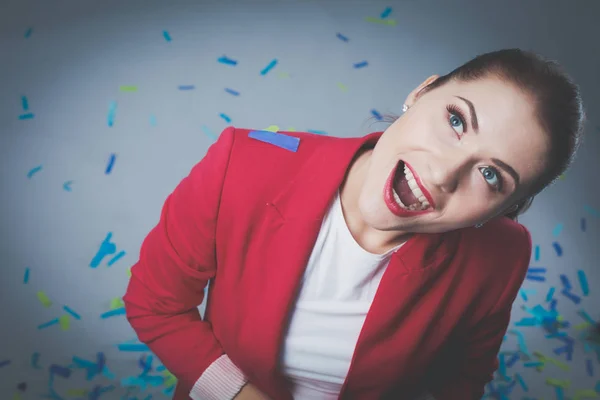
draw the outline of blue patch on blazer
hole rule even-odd
[[[248,136],[251,138],[267,143],[269,143],[284,149],[294,152],[296,152],[299,146],[300,139],[295,137],[286,135],[279,133],[267,131],[251,131]]]

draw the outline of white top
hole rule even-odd
[[[391,255],[400,245],[381,255],[370,253],[362,248],[354,239],[346,224],[338,191],[324,219],[301,283],[301,289],[293,312],[281,355],[282,372],[288,380],[294,400],[322,400],[337,399],[346,377],[358,338],[366,316]],[[221,400],[232,399],[247,381],[246,377],[227,356],[223,355],[206,370],[196,383],[189,396],[194,400]]]

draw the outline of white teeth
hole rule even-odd
[[[399,196],[394,189],[393,191],[395,199],[400,206],[406,209],[413,210],[423,210],[427,209],[430,205],[427,200],[423,193],[419,187],[412,173],[408,167],[404,164],[404,173],[407,180],[409,186],[414,196],[419,200],[420,204],[413,204],[407,207],[400,200]]]

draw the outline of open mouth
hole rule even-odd
[[[415,176],[412,170],[401,160],[399,160],[394,177],[393,186],[392,188],[394,199],[399,206],[406,210],[413,211],[422,211],[432,209],[432,205],[421,188],[418,176]]]

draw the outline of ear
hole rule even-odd
[[[410,107],[414,104],[419,96],[423,89],[433,82],[439,78],[439,75],[432,75],[429,77],[411,92],[407,97],[404,103]]]

